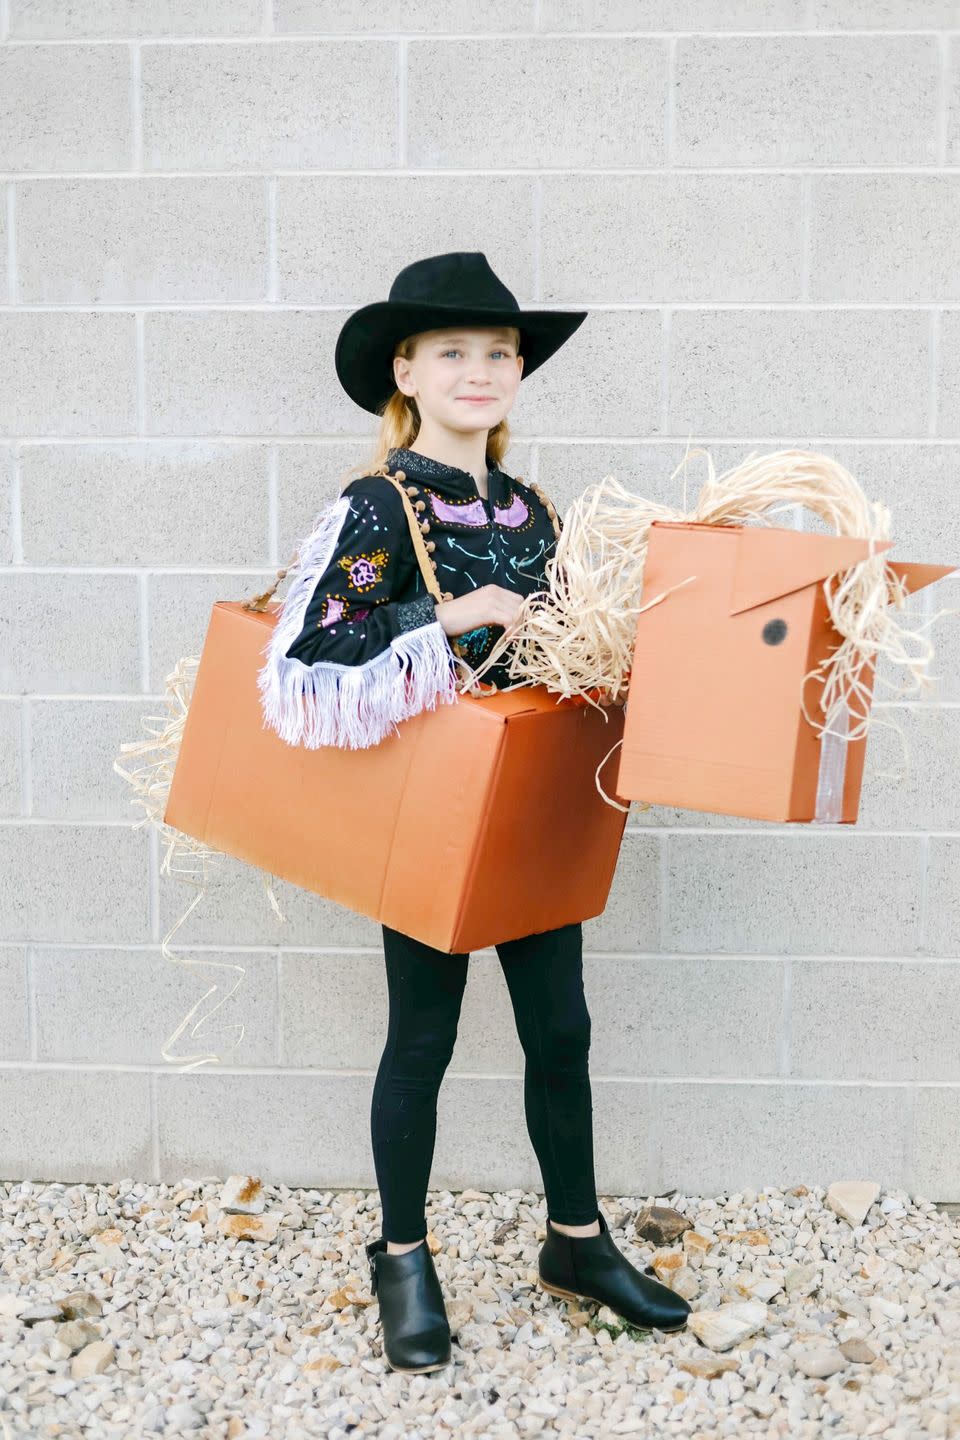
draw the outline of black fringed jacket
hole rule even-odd
[[[436,605],[421,575],[401,497],[383,475],[355,478],[322,513],[299,551],[300,567],[284,599],[258,679],[265,721],[290,743],[361,748],[379,743],[404,718],[455,699],[459,674],[453,652],[477,668],[503,633],[501,626],[485,625],[449,640],[436,618]],[[551,504],[534,488],[488,462],[488,498],[481,498],[473,474],[401,447],[389,451],[386,469],[392,474],[402,471],[419,519],[426,539],[434,542],[432,557],[441,591],[450,599],[494,583],[524,596],[545,588],[545,565],[554,552],[561,522]],[[498,662],[481,679],[498,687],[514,683]]]

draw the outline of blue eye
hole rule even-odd
[[[459,350],[455,348],[452,348],[441,353],[441,358],[445,358],[447,355],[454,354],[460,354]],[[492,354],[506,355],[508,353],[503,350],[495,350]]]

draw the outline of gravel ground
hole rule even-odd
[[[536,1288],[536,1260],[547,1222],[544,1198],[534,1192],[429,1192],[429,1234],[454,1336],[453,1361],[445,1369],[416,1377],[391,1372],[383,1359],[378,1312],[363,1246],[379,1234],[378,1192],[292,1189],[244,1177],[206,1178],[176,1185],[0,1183],[0,1439],[198,1435],[205,1437],[378,1437],[389,1440],[458,1436],[684,1436],[696,1440],[756,1434],[800,1440],[881,1435],[890,1440],[960,1436],[960,1225],[954,1215],[919,1197],[878,1189],[858,1224],[831,1207],[831,1186],[714,1196],[600,1197],[614,1241],[638,1268],[650,1263],[692,1303],[687,1329],[675,1335],[631,1329],[602,1306],[579,1309]],[[649,1206],[661,1225],[660,1244],[650,1238]]]

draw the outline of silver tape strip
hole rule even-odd
[[[841,701],[835,710],[828,730],[822,732],[820,742],[821,747],[815,807],[814,822],[825,823],[839,823],[841,817],[848,747],[847,735],[848,731],[849,711],[845,702]]]

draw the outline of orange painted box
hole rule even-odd
[[[367,749],[291,746],[264,723],[257,679],[278,607],[252,611],[236,600],[213,605],[165,811],[164,822],[226,853],[449,953],[466,952],[599,915],[607,902],[627,816],[600,796],[594,774],[623,733],[623,704],[596,706],[552,695],[541,685],[526,686],[480,698],[465,695],[401,722],[396,733]]]
[[[819,730],[802,714],[802,680],[842,639],[831,621],[822,582],[827,576],[848,570],[871,553],[867,539],[808,533],[771,526],[654,521],[650,529],[640,605],[675,586],[663,599],[638,615],[616,786],[618,797],[655,804],[757,819],[851,823],[857,819],[867,736],[846,740],[839,732],[821,742]],[[887,562],[909,591],[917,590],[955,569],[951,566]],[[803,695],[808,713],[822,723],[822,677],[812,677]],[[860,677],[868,704],[874,681],[873,665],[865,665]],[[874,553],[890,549],[891,541],[874,541]]]

